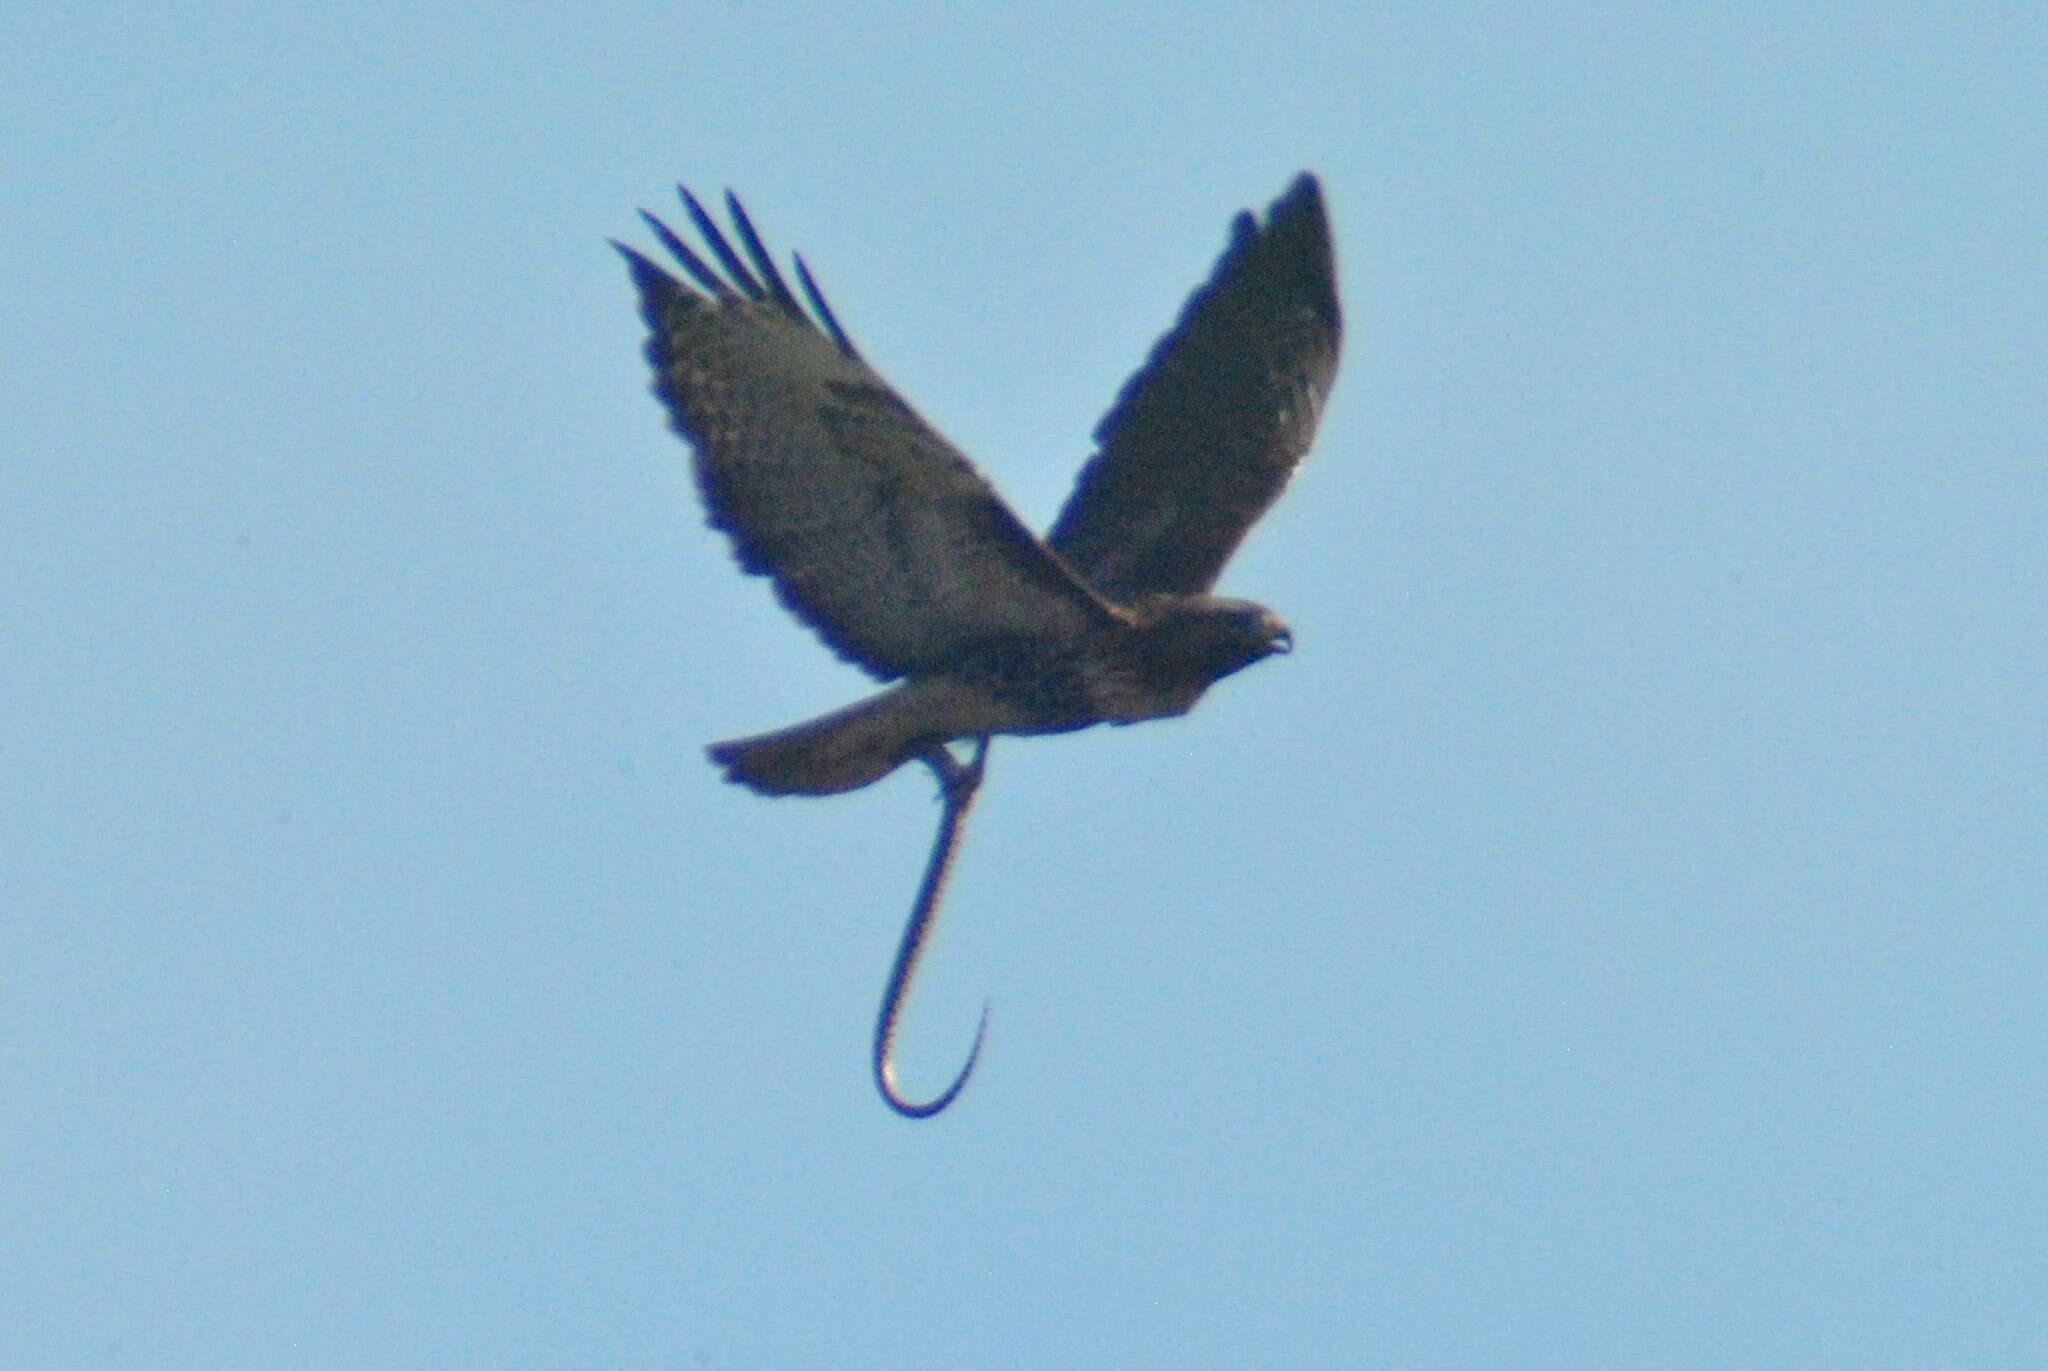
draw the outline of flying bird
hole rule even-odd
[[[1304,173],[1259,218],[1240,212],[1219,262],[1095,429],[1095,450],[1048,535],[1036,537],[970,461],[931,426],[863,359],[798,255],[799,302],[735,196],[725,202],[745,258],[687,189],[681,199],[714,265],[657,217],[641,215],[689,281],[616,241],[637,287],[656,393],[686,444],[711,524],[729,534],[743,570],[771,578],[780,600],[836,653],[890,686],[828,715],[707,749],[729,779],[764,795],[827,795],[869,786],[912,759],[930,763],[949,795],[945,855],[993,734],[1046,734],[1184,715],[1216,681],[1292,646],[1290,629],[1265,606],[1210,594],[1225,563],[1307,454],[1337,368],[1341,331],[1330,231],[1317,179]],[[966,1070],[936,1106],[905,1108],[891,1092],[885,1041],[918,943],[907,933],[876,1048],[884,1095],[904,1113],[937,1112],[965,1082]],[[945,866],[936,847],[919,912],[927,915]],[[945,744],[978,739],[974,764],[962,767]]]

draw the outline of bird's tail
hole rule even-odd
[[[714,744],[706,750],[713,761],[725,770],[727,779],[764,795],[827,795],[852,790],[876,782],[913,757],[923,743],[941,741],[944,735],[932,731],[934,712],[927,688],[905,683],[809,721],[769,733]]]

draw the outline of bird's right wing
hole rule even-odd
[[[1337,368],[1341,329],[1331,237],[1318,183],[1305,173],[1270,208],[1263,223],[1241,212],[1224,255],[1096,429],[1098,452],[1083,468],[1047,542],[1105,596],[1122,604],[1151,592],[1206,593],[1252,524],[1276,500],[1310,445]]]
[[[730,534],[743,569],[772,577],[781,601],[841,655],[883,680],[945,667],[960,654],[1012,637],[1074,637],[1118,615],[1024,526],[967,459],[920,418],[859,356],[800,260],[795,262],[812,314],[794,297],[735,198],[726,201],[753,268],[743,261],[700,205],[684,191],[685,206],[724,273],[715,270],[658,219],[643,216],[699,290],[640,253],[619,243],[640,293],[656,393],[694,454],[694,471],[712,523]]]

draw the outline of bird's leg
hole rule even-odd
[[[941,798],[950,807],[963,810],[978,789],[984,775],[986,756],[990,742],[988,734],[975,737],[971,760],[963,764],[945,741],[932,741],[922,744],[915,754],[933,770],[941,789]]]

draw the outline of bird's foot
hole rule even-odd
[[[941,798],[950,806],[957,807],[965,804],[976,793],[983,777],[990,738],[984,735],[975,737],[971,759],[963,763],[945,741],[932,741],[921,745],[915,754],[932,769],[941,789]]]

